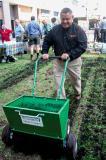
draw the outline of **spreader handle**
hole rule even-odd
[[[62,56],[48,56],[50,57],[46,60],[44,60],[42,56],[38,59],[41,59],[45,61],[49,60],[53,60],[57,59],[62,60],[61,57]],[[67,61],[65,60],[64,60],[62,61]]]
[[[59,59],[63,60],[61,58],[61,56],[49,56],[49,60]]]
[[[60,98],[62,93],[62,89],[64,84],[66,72],[68,63],[70,60],[70,58],[67,58],[69,59],[65,60],[64,70],[61,78],[61,81],[57,96],[57,98]],[[34,81],[32,91],[32,96],[34,96],[34,92],[36,87],[37,73],[37,69],[39,60],[43,58],[41,57],[40,57],[36,60],[34,68]],[[61,59],[61,56],[50,56],[49,58],[50,60],[57,59]],[[46,60],[45,59],[45,61],[46,61]]]

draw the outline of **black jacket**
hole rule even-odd
[[[73,23],[70,27],[71,28],[65,29],[63,28],[61,24],[57,25],[54,27],[53,28],[48,34],[45,38],[44,41],[42,49],[42,52],[43,54],[48,53],[50,46],[54,46],[54,51],[56,56],[59,56],[63,54],[64,53],[68,53],[70,57],[71,60],[73,60],[81,56],[81,54],[85,52],[87,47],[87,38],[85,33],[81,27],[76,24]]]

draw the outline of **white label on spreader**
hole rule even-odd
[[[43,127],[43,124],[42,117],[32,116],[28,115],[20,114],[21,118],[23,124],[26,124],[36,126]]]

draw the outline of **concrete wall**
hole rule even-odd
[[[35,0],[8,0],[9,2],[9,3],[13,4],[17,4],[26,6],[30,7],[34,7],[34,5],[37,6],[36,2],[38,1]]]
[[[34,15],[36,18],[37,20],[37,6],[36,8],[37,4],[36,6],[36,0],[8,0],[10,4],[18,4],[18,16],[21,21],[29,21],[32,15]],[[26,7],[28,7],[32,8],[32,12],[28,13],[30,12],[25,12],[21,11],[21,6],[28,8]]]
[[[30,21],[30,18],[32,14],[32,8],[30,8],[31,10],[31,12],[27,12],[27,8],[26,9],[26,11],[22,11],[22,9],[21,9],[23,6],[18,6],[18,11],[19,19],[22,21]],[[25,8],[25,7],[24,7],[24,8]]]
[[[37,7],[36,9],[35,5],[36,7],[35,2],[34,0],[3,0],[3,8],[4,20],[5,23],[7,28],[11,28],[11,19],[13,20],[17,18],[18,18],[22,21],[30,21],[31,16],[34,15],[36,18],[37,20]],[[32,7],[32,11],[31,13],[27,12],[29,13],[25,12],[22,12],[20,8],[20,5],[30,7]],[[3,18],[2,12],[0,12],[0,17],[1,17]]]
[[[4,18],[4,22],[7,28],[11,28],[11,21],[10,10],[9,1],[7,0],[3,0],[3,8]]]
[[[3,4],[1,0],[0,5],[0,19],[3,19],[4,17],[3,12],[3,8],[2,4]]]
[[[50,15],[48,16],[49,18],[53,17],[53,11],[55,11],[52,5],[49,4],[51,3],[45,3],[45,1],[43,0],[3,0],[3,6],[4,20],[7,27],[7,28],[11,28],[11,20],[13,20],[17,18],[18,18],[22,21],[30,21],[30,18],[33,14],[36,18],[37,21],[37,8],[41,9],[45,9],[50,10]],[[32,12],[25,12],[21,10],[20,6],[24,6],[25,7],[26,5],[26,9],[28,7],[32,7]]]
[[[18,18],[19,18],[18,13],[18,5],[10,5],[10,15],[12,20],[14,20]]]

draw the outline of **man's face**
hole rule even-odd
[[[73,19],[73,15],[70,13],[61,13],[60,19],[61,17],[61,23],[64,29],[65,28],[69,28],[70,26],[71,24],[72,26]]]
[[[45,20],[42,21],[43,24],[47,24],[47,21]]]
[[[18,24],[17,20],[15,23],[16,27]]]
[[[19,20],[15,20],[15,25],[18,26],[19,24]]]

